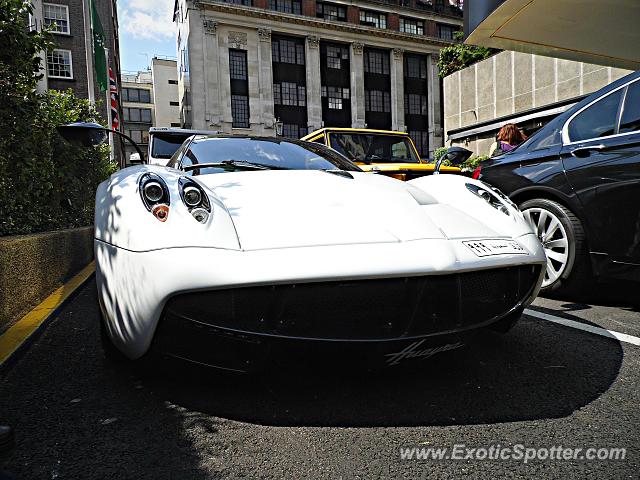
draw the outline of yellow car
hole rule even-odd
[[[421,159],[408,133],[395,131],[349,128],[322,128],[311,133],[302,138],[302,140],[325,144],[347,157],[365,171],[376,172],[401,180],[408,180],[427,175],[431,175],[434,171],[435,165]],[[460,168],[444,166],[439,170],[443,173],[460,173]]]

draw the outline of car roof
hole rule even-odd
[[[338,132],[344,132],[370,134],[382,134],[389,135],[408,136],[408,132],[404,132],[389,130],[384,130],[361,128],[335,127],[325,127],[314,131],[303,137],[302,136],[302,140],[306,140],[320,135],[325,133]]]

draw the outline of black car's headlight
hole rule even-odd
[[[181,198],[185,205],[196,221],[202,223],[206,223],[211,213],[211,205],[207,195],[199,184],[193,180],[187,177],[181,177],[179,180],[179,189]]]
[[[494,208],[503,213],[509,216],[510,212],[508,206],[513,203],[501,194],[491,187],[488,186],[484,187],[470,183],[466,183],[467,189],[479,197],[483,199]]]
[[[153,173],[146,173],[139,178],[139,190],[142,201],[146,208],[161,222],[165,222],[168,218],[170,202],[170,195],[166,184],[161,177]]]

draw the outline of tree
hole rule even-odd
[[[28,24],[28,19],[33,10],[29,0],[0,0],[0,117],[3,121],[0,136],[0,235],[28,233],[90,224],[92,220],[93,198],[96,185],[113,170],[106,148],[79,149],[65,143],[57,134],[56,127],[67,122],[95,119],[97,112],[88,101],[77,97],[70,91],[37,93],[37,82],[42,77],[40,54],[52,48],[51,37],[48,31],[33,31]]]

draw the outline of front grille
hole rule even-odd
[[[249,333],[301,338],[348,340],[374,340],[417,336],[467,328],[484,323],[509,311],[531,293],[538,276],[539,266],[519,266],[454,274],[398,278],[247,287],[180,294],[170,299],[165,308],[165,312],[215,327]]]

